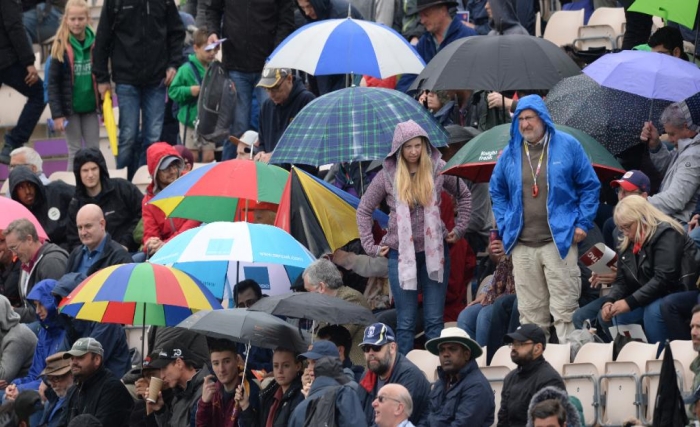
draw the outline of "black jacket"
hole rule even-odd
[[[606,297],[606,301],[614,302],[623,298],[632,310],[650,303],[669,294],[685,290],[680,281],[681,267],[685,243],[685,236],[675,230],[667,223],[660,223],[654,234],[641,248],[638,254],[633,255],[633,244],[629,245],[622,253],[618,253],[618,268],[616,278],[612,285],[612,290]]]
[[[267,58],[272,52],[294,29],[294,9],[295,0],[199,0],[197,12],[197,25],[200,29],[205,25],[210,33],[215,33],[221,38],[227,38],[222,47],[223,63],[227,70],[249,73],[261,73]],[[223,29],[221,25],[223,16]]]
[[[8,299],[13,307],[20,307],[22,303],[19,293],[19,281],[21,269],[21,261],[17,260],[10,261],[10,264],[6,266],[0,265],[0,293]]]
[[[2,0],[0,3],[0,71],[16,63],[26,67],[34,64],[35,58],[33,50],[27,36],[23,22],[22,8],[22,4],[21,0]]]
[[[106,229],[114,241],[128,248],[131,253],[138,250],[138,243],[134,241],[133,232],[142,215],[141,210],[143,195],[131,182],[120,178],[110,178],[104,157],[98,149],[94,148],[80,149],[75,155],[74,164],[74,172],[76,180],[75,195],[69,207],[69,221],[67,227],[68,243],[70,250],[80,245],[76,223],[77,213],[81,207],[87,204],[95,204],[101,207],[106,220]],[[100,168],[102,190],[95,198],[88,195],[80,176],[80,169],[86,162],[95,162]]]
[[[269,386],[260,392],[260,397],[261,407],[259,411],[254,411],[251,405],[247,410],[242,412],[239,421],[240,427],[265,427],[270,410],[275,401],[274,397],[280,386],[273,380]],[[283,395],[273,422],[273,427],[287,427],[290,417],[297,405],[305,399],[303,394],[301,393],[302,385],[300,377],[298,376]]]
[[[461,422],[467,422],[469,426],[480,426],[489,427],[494,423],[495,400],[488,381],[479,369],[475,360],[470,360],[459,373],[459,379],[446,390],[446,375],[440,366],[438,369],[438,380],[433,385],[430,394],[430,410],[429,414],[418,427],[443,426],[451,426]]]
[[[410,421],[415,425],[419,425],[428,416],[429,406],[430,384],[422,371],[402,354],[397,353],[393,368],[386,384],[391,383],[400,384],[408,390],[413,399],[414,406]],[[357,392],[365,415],[365,420],[368,425],[373,425],[375,417],[372,403],[376,397],[378,392],[377,384],[378,376],[371,371],[367,370],[364,375],[357,388]]]
[[[59,62],[57,58],[51,57],[49,69],[49,75],[45,77],[48,83],[48,100],[52,118],[56,119],[73,115],[73,84],[74,56],[72,44],[68,43],[64,55],[63,62]],[[99,93],[96,86],[95,75],[92,76],[97,108],[100,110],[101,103],[99,99]]]
[[[498,427],[525,427],[528,422],[528,412],[530,401],[535,394],[546,386],[553,386],[565,390],[565,385],[561,377],[551,365],[542,356],[537,359],[512,371],[506,376],[502,390],[501,405],[498,414]]]
[[[106,240],[104,250],[99,258],[88,270],[86,274],[88,277],[99,270],[110,266],[132,262],[132,258],[121,245],[113,241],[108,232],[104,237]],[[77,272],[83,255],[83,244],[73,249],[68,258],[66,273]]]
[[[279,140],[284,132],[292,121],[301,110],[316,97],[305,88],[302,82],[299,78],[293,77],[293,85],[288,98],[283,104],[277,105],[269,98],[264,101],[261,108],[259,118],[259,139],[262,150],[268,153],[273,152]]]
[[[32,183],[36,190],[35,200],[31,206],[26,206],[34,215],[47,233],[51,242],[65,248],[67,247],[66,227],[69,220],[68,210],[75,191],[74,187],[62,181],[55,181],[47,185],[43,184],[40,179],[27,167],[17,167],[9,175],[9,189],[12,199],[21,203],[16,190],[19,184],[26,182]]]
[[[112,80],[116,83],[140,86],[159,84],[165,77],[167,68],[177,69],[183,62],[182,52],[185,36],[185,29],[173,0],[105,0],[103,5],[93,51],[93,73],[98,83],[106,83],[110,81],[108,64],[111,59]]]
[[[117,377],[101,365],[100,368],[82,383],[75,384],[68,392],[66,406],[67,410],[61,420],[60,427],[66,427],[72,419],[81,414],[90,414],[99,419],[103,427],[127,427],[130,413],[133,406],[133,399],[126,388]]]

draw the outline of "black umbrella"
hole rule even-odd
[[[411,86],[412,90],[457,90],[464,89],[497,91],[520,90],[548,90],[563,78],[580,74],[581,70],[563,50],[549,41],[536,37],[521,35],[506,35],[502,36],[476,37],[465,38],[452,42],[438,53],[427,65]]]
[[[652,426],[677,427],[682,427],[688,425],[688,420],[681,392],[678,386],[676,370],[675,371],[674,361],[669,341],[666,341],[664,356],[660,373],[659,384],[655,405],[653,421]]]
[[[345,324],[368,325],[376,322],[375,317],[369,309],[346,301],[339,298],[311,292],[303,292],[286,295],[282,295],[263,298],[251,306],[248,310],[255,311],[262,311],[273,315],[324,322],[331,324]]]
[[[604,87],[586,75],[579,75],[562,80],[547,95],[546,104],[554,122],[584,131],[603,145],[614,155],[618,155],[629,148],[641,142],[639,138],[644,123],[651,117],[657,129],[662,127],[658,121],[663,111],[671,102],[657,99],[653,100],[626,92]]]
[[[227,339],[244,344],[271,349],[282,347],[302,352],[307,349],[307,345],[302,338],[300,332],[292,325],[268,313],[249,311],[243,308],[219,310],[203,310],[193,314],[176,326],[178,327],[188,329],[216,339]]]

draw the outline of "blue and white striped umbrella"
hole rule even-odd
[[[305,25],[286,38],[273,52],[268,59],[267,67],[278,68],[293,68],[314,75],[350,74],[365,75],[383,79],[400,74],[419,74],[426,65],[412,46],[396,31],[383,25],[372,22],[347,18],[326,20]]]
[[[190,274],[205,284],[216,297],[223,298],[234,284],[246,278],[253,278],[260,284],[264,293],[271,295],[291,292],[289,286],[315,258],[305,247],[284,230],[273,226],[243,222],[215,222],[182,232],[168,242],[151,258],[150,262],[175,267]]]

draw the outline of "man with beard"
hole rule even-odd
[[[367,365],[367,369],[360,382],[357,391],[368,425],[372,425],[375,419],[375,413],[372,404],[383,385],[392,383],[400,384],[408,390],[414,402],[414,406],[410,421],[415,425],[423,424],[427,422],[428,409],[427,404],[430,391],[430,384],[421,370],[397,351],[397,346],[393,329],[382,323],[375,323],[364,330],[364,338],[360,346],[362,348]]]
[[[506,335],[505,340],[511,348],[511,359],[518,367],[507,375],[504,381],[501,400],[501,406],[498,413],[498,427],[525,427],[528,423],[528,411],[530,402],[534,394],[546,386],[553,386],[566,391],[565,384],[557,371],[544,359],[543,354],[546,344],[546,337],[544,331],[538,326],[534,324],[526,324],[519,327],[515,332]]]
[[[693,361],[690,366],[690,370],[694,373],[694,377],[691,390],[697,390],[700,385],[700,304],[693,306],[690,325],[691,333],[691,338],[694,351],[698,352],[698,356]],[[694,402],[689,405],[687,413],[690,424],[699,419],[697,415],[696,408],[697,404]]]
[[[124,427],[128,426],[129,415],[133,406],[133,399],[126,388],[117,377],[102,365],[104,350],[100,342],[92,338],[81,338],[74,343],[70,351],[66,352],[63,357],[71,359],[71,370],[74,381],[77,385],[70,390],[64,415],[59,423],[59,427],[66,427],[73,418],[83,414],[89,414],[98,418],[104,427]]]
[[[488,381],[477,366],[476,359],[481,356],[482,350],[476,341],[472,340],[465,331],[457,327],[450,327],[442,330],[440,337],[429,340],[425,347],[431,353],[439,357],[438,380],[434,383],[430,395],[429,415],[419,427],[426,426],[446,425],[453,426],[479,426],[488,427],[492,425],[494,420],[495,401]]]

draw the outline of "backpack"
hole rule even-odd
[[[333,427],[337,427],[336,401],[339,390],[344,386],[337,386],[331,388],[318,398],[310,400],[305,412],[304,426]]]
[[[197,118],[195,122],[195,132],[203,139],[210,142],[218,142],[227,138],[229,134],[229,126],[233,122],[236,102],[236,91],[227,71],[219,61],[213,61],[209,66],[202,81],[197,107]]]

